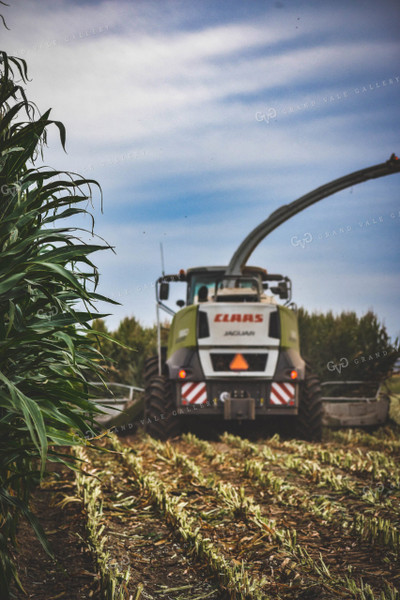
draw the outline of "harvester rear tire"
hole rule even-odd
[[[146,359],[144,366],[143,375],[144,387],[147,387],[152,379],[159,374],[158,363],[158,355],[154,355]],[[161,350],[162,366],[162,374],[166,374],[166,367],[165,363],[166,357],[166,348],[162,346]]]
[[[320,441],[322,436],[322,416],[323,412],[322,397],[322,392],[319,379],[316,375],[312,373],[307,365],[305,379],[300,388],[299,411],[296,421],[296,437],[309,441]]]
[[[172,385],[169,379],[163,375],[157,375],[152,378],[145,391],[145,429],[147,433],[153,437],[164,441],[170,438],[177,437],[180,433],[180,420],[176,413],[176,409],[174,401]]]

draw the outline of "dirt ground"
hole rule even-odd
[[[384,490],[374,506],[363,497],[361,490],[369,488],[373,490],[383,485],[369,470],[355,471],[350,464],[334,468],[334,474],[350,481],[356,486],[357,493],[334,489],[328,481],[321,485],[315,477],[315,473],[329,471],[324,455],[316,461],[316,472],[308,475],[292,467],[286,458],[296,454],[297,448],[288,450],[283,443],[265,440],[256,442],[256,449],[268,448],[280,458],[267,466],[270,475],[281,477],[283,482],[280,490],[270,489],[244,476],[242,467],[250,454],[221,441],[211,441],[211,447],[216,456],[212,460],[198,447],[179,437],[171,442],[171,448],[157,447],[142,435],[120,438],[141,461],[145,472],[166,485],[170,495],[182,502],[182,510],[199,523],[199,529],[232,564],[243,564],[252,578],[266,577],[266,594],[256,598],[293,600],[360,599],[365,596],[347,593],[338,581],[345,573],[371,586],[374,596],[365,595],[368,600],[400,597],[385,595],[383,581],[389,582],[395,591],[400,585],[399,551],[360,538],[340,524],[312,513],[284,492],[287,484],[311,505],[324,497],[352,517],[358,512],[387,519],[399,530],[400,519],[400,463],[384,474]],[[179,536],[173,524],[138,480],[119,452],[101,453],[89,449],[90,472],[101,482],[104,530],[110,555],[109,569],[131,570],[124,597],[128,600],[225,600],[242,597],[227,589],[204,561],[198,557],[190,544]],[[85,524],[86,513],[76,491],[74,473],[58,465],[33,496],[32,508],[42,524],[55,554],[55,561],[46,555],[28,523],[21,522],[18,535],[19,551],[17,562],[20,579],[26,593],[15,590],[17,600],[98,600],[102,599],[101,583],[94,558],[88,545]],[[263,517],[270,519],[280,528],[297,529],[297,542],[317,565],[321,559],[331,575],[320,577],[306,566],[289,561],[282,549],[250,519],[239,514],[233,519],[228,505],[217,491],[219,483],[241,489],[260,507]],[[356,457],[377,462],[400,457],[400,444],[397,431],[381,438],[365,435],[365,447],[344,439],[312,446],[319,451],[348,451]],[[210,484],[201,484],[182,461],[172,462],[174,451],[195,465]]]
[[[100,582],[93,558],[85,541],[84,517],[81,502],[70,502],[63,507],[56,505],[65,495],[74,495],[74,476],[68,469],[58,467],[51,477],[41,488],[35,491],[32,501],[32,510],[38,518],[44,529],[55,555],[55,561],[47,555],[28,522],[21,521],[18,533],[19,552],[16,558],[20,580],[25,592],[14,590],[17,600],[87,600],[100,600]],[[59,479],[54,478],[57,472]]]

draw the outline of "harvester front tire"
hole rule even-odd
[[[155,438],[163,441],[178,436],[180,432],[180,427],[179,418],[176,413],[176,408],[174,402],[172,385],[169,379],[163,375],[155,375],[146,387],[145,396],[145,429],[148,434]]]
[[[307,366],[306,371],[306,377],[300,388],[299,411],[296,421],[296,436],[307,441],[320,441],[322,436],[322,416],[323,412],[322,399],[322,392],[319,379],[314,373],[313,375]]]

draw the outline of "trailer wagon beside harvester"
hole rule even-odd
[[[156,282],[158,334],[158,354],[147,361],[144,374],[145,384],[144,404],[146,429],[152,436],[164,439],[178,435],[182,423],[188,415],[200,420],[207,416],[220,422],[267,420],[275,416],[290,420],[294,436],[310,440],[320,440],[324,419],[330,424],[377,424],[386,418],[388,400],[378,394],[373,398],[354,399],[344,396],[323,400],[320,382],[301,355],[296,310],[291,301],[291,282],[287,276],[268,273],[265,269],[247,265],[248,258],[259,243],[278,226],[309,206],[339,191],[367,180],[400,172],[400,161],[393,154],[388,161],[339,178],[276,210],[247,236],[235,252],[228,266],[203,267],[191,268],[173,275],[163,274]],[[186,282],[186,299],[178,302],[180,309],[176,314],[167,304],[170,283]],[[161,309],[172,316],[167,348],[161,346],[160,322]]]

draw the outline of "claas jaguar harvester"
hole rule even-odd
[[[291,283],[289,277],[268,273],[265,269],[245,264],[255,247],[275,228],[305,208],[338,191],[366,180],[400,172],[400,161],[393,154],[388,161],[335,180],[280,208],[248,235],[234,254],[228,266],[190,268],[175,275],[161,275],[156,284],[158,335],[158,355],[147,360],[145,371],[145,422],[148,433],[162,439],[178,435],[183,420],[189,417],[198,419],[211,418],[225,422],[239,421],[245,424],[257,420],[267,420],[276,415],[291,420],[293,435],[308,440],[320,440],[322,429],[322,401],[319,381],[301,355],[296,308],[291,302]],[[169,287],[172,282],[186,282],[186,299],[177,301],[180,310],[176,313],[165,303],[169,297]],[[160,345],[160,309],[173,316],[170,327],[167,348]]]

